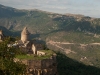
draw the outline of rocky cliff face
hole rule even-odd
[[[57,64],[56,59],[57,58],[53,57],[49,59],[35,60],[26,60],[28,59],[21,60],[23,64],[27,65],[27,75],[58,75],[57,68]],[[15,61],[16,61],[16,60],[15,59]],[[18,61],[18,60],[17,59],[17,61]]]
[[[42,60],[36,60],[32,61],[34,60],[28,61],[28,74],[31,75],[57,75],[57,64],[55,60],[51,59],[46,59]]]
[[[57,75],[57,71],[56,68],[48,68],[46,69],[29,69],[28,74],[29,75]]]

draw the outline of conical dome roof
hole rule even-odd
[[[0,31],[0,35],[3,35],[3,33],[1,29]]]
[[[23,32],[22,30],[22,34],[26,35],[30,34],[28,30],[27,31],[27,27],[24,27]]]

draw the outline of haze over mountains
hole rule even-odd
[[[98,18],[92,18],[88,16],[79,15],[69,14],[59,14],[53,13],[37,10],[21,10],[13,8],[0,5],[0,29],[3,29],[4,33],[13,36],[20,36],[20,34],[19,32],[26,26],[31,33],[32,34],[32,38],[42,39],[42,40],[46,41],[48,47],[51,49],[60,51],[66,54],[67,54],[67,56],[80,62],[82,62],[88,65],[97,66],[95,67],[100,67],[100,59],[99,55],[100,51],[100,19]]]

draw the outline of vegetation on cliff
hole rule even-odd
[[[20,54],[19,56],[19,54],[15,56],[16,58],[21,59],[34,60],[39,60],[46,59],[50,59],[50,57],[55,53],[51,50],[39,50],[45,53],[45,55],[40,55],[28,54]]]
[[[11,42],[11,39],[10,38],[6,38],[3,42],[0,42],[0,75],[20,75],[21,73],[21,75],[25,73],[26,69],[24,68],[27,67],[23,64],[19,62],[16,62],[16,63],[13,61],[15,57],[15,55],[19,53],[21,51],[17,51],[17,49],[13,47],[11,48],[7,47],[7,44]]]
[[[20,62],[16,62],[16,63],[12,60],[17,56],[15,55],[20,55],[18,54],[22,55],[22,53],[20,52],[21,51],[13,47],[11,48],[7,47],[7,44],[13,42],[13,39],[11,38],[7,38],[5,41],[0,43],[0,65],[1,63],[0,68],[0,75],[20,75],[24,74],[26,70],[25,67],[27,67]],[[82,75],[98,75],[100,74],[100,70],[99,68],[88,65],[85,65],[82,63],[70,58],[63,54],[59,53],[57,53],[57,67],[59,75],[79,75],[77,74]],[[41,50],[47,53],[47,56],[46,57],[42,56],[44,57],[41,56],[41,58],[39,56],[35,58],[37,59],[44,59],[51,55],[53,54],[51,53],[55,53],[50,50]],[[24,57],[21,56],[22,59],[26,59],[26,58],[30,59],[30,57],[32,58],[33,60],[33,55],[32,57],[30,56],[28,57],[24,56]]]

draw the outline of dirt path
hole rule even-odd
[[[53,44],[75,44],[75,43],[63,42],[58,42],[50,41],[46,43]]]
[[[50,44],[58,48],[63,50],[66,54],[73,53],[77,53],[75,52],[70,49],[63,48],[63,47],[59,45],[64,44],[69,45],[78,44],[78,43],[74,43],[64,42],[57,42],[50,40],[50,41],[46,43],[49,44]],[[84,44],[79,43],[80,46],[82,48],[84,48],[88,45],[100,45],[100,43],[96,43]]]
[[[63,42],[57,42],[50,40],[50,41],[46,43],[49,44],[47,43],[52,44],[54,45],[55,44],[64,44],[68,45],[73,44],[77,44],[75,43]],[[96,43],[98,42],[95,43],[85,44],[78,43],[81,45],[100,45],[100,43]]]
[[[58,42],[50,41],[46,43],[49,44],[50,44],[57,47],[57,48],[62,49],[66,54],[73,53],[77,53],[73,51],[71,49],[67,49],[60,46],[58,45],[61,44],[65,44],[70,45],[68,44],[73,44],[75,43],[63,42]]]

